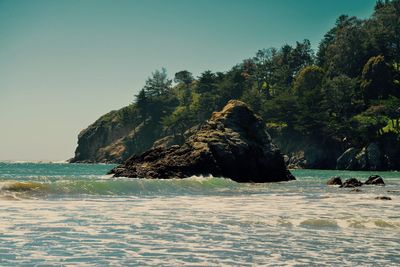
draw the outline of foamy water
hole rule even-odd
[[[333,265],[338,266],[399,266],[400,259],[400,174],[391,172],[380,173],[388,184],[383,187],[363,186],[359,192],[324,185],[328,177],[335,175],[346,177],[354,176],[365,180],[371,173],[306,170],[293,171],[298,181],[270,184],[239,184],[226,179],[195,177],[184,180],[160,180],[114,179],[104,174],[112,165],[100,165],[0,163],[0,213],[2,217],[0,225],[0,266],[33,265],[96,266],[156,265],[161,266],[252,266],[256,265],[285,266]],[[390,196],[392,200],[376,200],[376,196]]]

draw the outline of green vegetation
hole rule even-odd
[[[254,57],[246,60],[224,73],[214,73],[208,70],[195,79],[187,69],[176,73],[174,79],[175,85],[167,76],[165,69],[153,73],[137,96],[130,108],[125,110],[122,118],[134,121],[138,125],[142,123],[153,125],[154,129],[161,132],[153,136],[182,135],[188,129],[201,123],[210,116],[212,112],[221,109],[229,99],[240,99],[249,104],[267,123],[274,135],[303,137],[309,140],[313,139],[322,147],[330,145],[338,146],[344,149],[350,146],[363,146],[380,138],[387,133],[399,135],[400,88],[400,0],[377,1],[372,17],[365,20],[343,15],[338,18],[336,24],[323,38],[316,53],[312,50],[309,40],[298,42],[293,46],[286,44],[279,49],[271,48],[258,51]]]

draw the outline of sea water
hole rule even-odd
[[[319,170],[294,170],[297,181],[267,184],[240,184],[227,179],[207,177],[196,177],[180,180],[155,180],[116,178],[105,175],[114,165],[20,163],[0,163],[0,266],[30,266],[34,265],[89,266],[251,266],[257,265],[282,266],[311,266],[331,265],[342,266],[400,266],[400,172],[358,172]],[[380,174],[384,179],[387,186],[362,186],[359,193],[351,189],[326,186],[326,181],[330,176],[354,177],[364,180],[371,174]],[[378,196],[388,196],[393,200],[377,200]]]

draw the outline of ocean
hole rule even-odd
[[[180,180],[156,180],[113,178],[104,174],[115,165],[90,164],[32,163],[20,163],[2,162],[0,166],[0,266],[265,266],[400,266],[400,172],[360,172],[320,170],[292,170],[297,181],[268,184],[240,184],[227,179],[208,177],[196,177]],[[350,189],[325,185],[330,176],[355,177],[365,180],[370,174],[380,174],[386,182],[386,186],[362,186],[360,192],[355,192]],[[374,199],[380,196],[389,196],[392,200]]]

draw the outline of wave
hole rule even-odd
[[[6,193],[9,192],[15,192],[30,195],[50,194],[63,195],[74,195],[78,194],[95,195],[144,195],[167,194],[206,194],[212,192],[219,192],[228,191],[234,189],[239,189],[240,185],[230,179],[196,176],[185,179],[170,179],[166,180],[150,179],[134,179],[130,178],[122,179],[114,179],[107,177],[100,177],[100,179],[73,179],[38,181],[23,181],[3,180],[0,184],[0,192]]]

